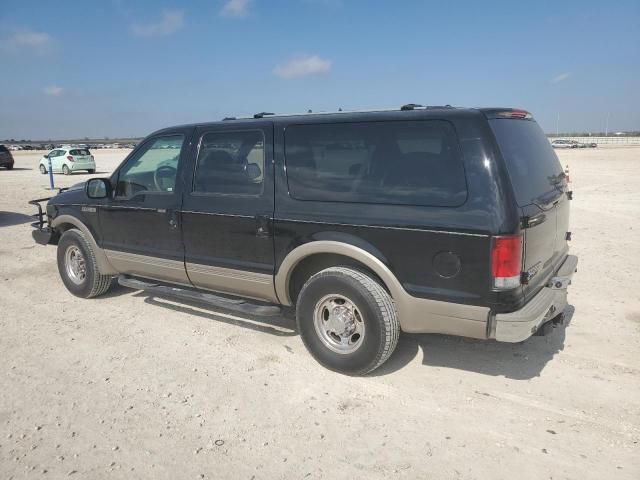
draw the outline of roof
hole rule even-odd
[[[448,106],[430,106],[424,107],[413,104],[407,104],[400,109],[386,110],[356,111],[322,112],[314,113],[274,114],[266,112],[261,112],[251,117],[227,117],[223,120],[211,122],[205,122],[179,125],[161,129],[152,134],[163,133],[170,130],[233,124],[242,125],[249,125],[253,123],[262,123],[267,122],[279,125],[285,125],[303,123],[322,123],[359,121],[369,120],[373,117],[379,120],[403,120],[436,117],[440,118],[453,117],[476,117],[486,111],[511,110],[510,108],[499,109],[495,108],[461,108]]]

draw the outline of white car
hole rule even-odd
[[[55,173],[61,173],[68,175],[77,170],[86,170],[91,174],[95,173],[96,167],[94,158],[88,149],[76,147],[66,147],[52,150],[47,154],[42,157],[39,165],[39,169],[42,174],[47,174],[49,166],[49,158],[51,161],[52,171]]]

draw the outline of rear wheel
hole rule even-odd
[[[14,164],[12,163],[13,164],[8,164],[6,167],[7,170],[12,170],[14,168]]]
[[[311,277],[303,287],[297,300],[296,317],[298,329],[305,346],[318,362],[332,370],[351,375],[362,375],[373,371],[387,360],[397,345],[400,329],[394,304],[390,296],[382,286],[365,273],[345,267],[333,267],[322,271]]]
[[[46,174],[47,172],[46,168],[45,166],[41,164],[39,167],[39,169],[41,173],[42,174]]]
[[[80,230],[72,229],[63,233],[58,243],[57,256],[58,270],[65,286],[73,295],[83,298],[91,298],[105,293],[111,287],[112,277],[100,274],[97,265],[94,253],[84,234]]]
[[[71,172],[68,166],[66,164],[62,166],[62,171],[64,175],[70,175],[71,173]]]

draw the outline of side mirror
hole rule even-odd
[[[257,164],[252,163],[248,163],[246,167],[246,170],[248,178],[253,181],[257,179],[261,176],[262,172],[260,168]]]
[[[112,189],[110,181],[108,178],[95,178],[88,180],[85,187],[87,196],[92,199],[100,199],[109,197]]]

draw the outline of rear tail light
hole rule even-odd
[[[493,237],[491,251],[491,266],[494,288],[507,289],[514,288],[520,285],[521,281],[522,256],[523,240],[522,235],[514,236],[501,236]]]
[[[65,158],[68,158],[66,159],[72,162],[74,161],[74,157],[70,155],[69,155]]]
[[[531,119],[532,115],[528,112],[524,110],[519,110],[515,109],[515,110],[504,111],[500,112],[497,113],[498,116],[503,118],[524,119]]]

